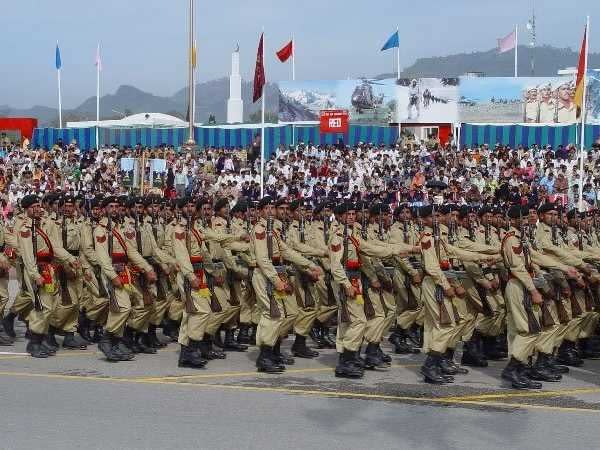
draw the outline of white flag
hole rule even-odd
[[[96,56],[95,65],[98,69],[100,72],[102,69],[101,57],[100,52],[100,45],[98,44]]]

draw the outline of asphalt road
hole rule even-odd
[[[60,351],[57,356],[46,360],[36,360],[23,355],[25,341],[21,338],[14,347],[0,349],[0,382],[1,404],[0,449],[71,449],[162,449],[166,448],[247,449],[404,449],[507,449],[559,449],[596,447],[600,422],[600,361],[587,361],[585,367],[575,370],[560,383],[546,383],[542,392],[514,392],[501,384],[499,374],[504,363],[497,363],[459,378],[454,385],[435,387],[422,384],[417,371],[423,356],[395,357],[392,369],[368,373],[362,381],[337,380],[333,375],[335,356],[332,350],[325,351],[317,360],[299,360],[282,375],[257,374],[252,364],[257,351],[230,354],[226,360],[211,362],[205,370],[180,369],[176,366],[177,348],[173,343],[156,355],[138,355],[135,361],[114,364],[106,362],[93,346],[87,351]]]

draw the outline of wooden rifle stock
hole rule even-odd
[[[31,280],[31,284],[34,301],[34,307],[36,311],[42,311],[42,304],[39,292],[39,288],[37,284],[37,280]],[[32,231],[31,235],[32,239],[32,248],[34,261],[37,268],[37,229],[36,231],[37,223],[37,219],[32,218]]]

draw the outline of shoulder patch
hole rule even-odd
[[[421,244],[421,248],[424,250],[428,250],[431,246],[431,240],[426,240],[428,241],[422,241]]]
[[[185,232],[180,232],[182,233],[175,232],[175,236],[177,240],[184,240],[185,238]]]
[[[334,252],[336,252],[340,251],[341,247],[341,244],[332,244],[331,246],[331,250]]]
[[[518,246],[512,246],[512,249],[515,254],[520,255],[522,252],[522,246],[520,245]]]
[[[96,237],[96,241],[99,243],[102,243],[106,241],[106,235],[101,235]]]
[[[135,236],[135,231],[127,231],[123,234],[125,234],[126,238],[130,240],[134,239],[136,235]]]
[[[260,232],[256,231],[255,234],[256,239],[261,240],[265,239],[266,235],[266,233],[264,232]]]
[[[21,231],[20,234],[22,238],[28,238],[32,235],[31,234],[30,230],[26,229],[28,230]]]

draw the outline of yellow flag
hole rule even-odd
[[[196,68],[197,58],[196,42],[194,39],[194,43],[193,45],[191,59],[192,63],[192,67],[195,69]]]

